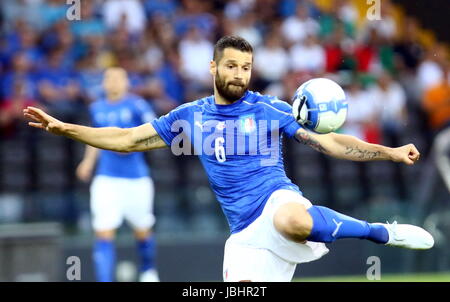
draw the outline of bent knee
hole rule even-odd
[[[312,219],[310,215],[307,211],[305,206],[301,204],[297,203],[287,203],[279,207],[274,216],[274,225],[277,231],[281,233],[285,237],[290,240],[301,243],[303,243],[309,235],[311,231],[312,227]]]

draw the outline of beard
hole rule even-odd
[[[219,76],[218,72],[216,72],[215,81],[215,85],[220,96],[224,98],[224,99],[228,101],[233,102],[240,99],[245,93],[247,90],[249,85],[244,83],[244,82],[236,80],[228,82],[228,83],[223,79]]]

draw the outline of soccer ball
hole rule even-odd
[[[323,134],[332,132],[340,128],[345,121],[347,114],[348,106],[343,89],[334,81],[324,78],[316,78],[306,82],[299,87],[294,95],[292,108],[293,114],[298,123],[307,129]]]

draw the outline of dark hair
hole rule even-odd
[[[216,43],[214,47],[214,51],[213,60],[216,62],[220,61],[223,55],[223,52],[225,48],[233,48],[240,51],[245,52],[253,53],[253,49],[249,42],[243,38],[238,36],[224,36]]]

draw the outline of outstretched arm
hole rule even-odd
[[[34,121],[29,123],[30,126],[38,128],[57,135],[65,136],[97,148],[110,150],[120,152],[125,152],[144,151],[166,147],[165,143],[159,136],[153,126],[149,123],[137,127],[124,129],[114,127],[94,128],[74,124],[64,123],[49,115],[40,109],[33,107],[29,107],[24,110],[24,116]]]
[[[295,135],[298,141],[313,148],[318,151],[336,158],[358,161],[390,160],[396,162],[402,162],[409,165],[413,164],[420,158],[420,153],[413,144],[410,144],[396,148],[392,148],[376,144],[367,143],[353,136],[334,133],[324,134],[316,134],[299,128]]]

